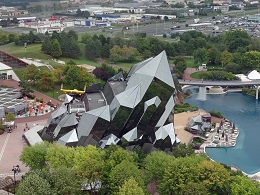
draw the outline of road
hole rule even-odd
[[[179,80],[179,82],[181,85],[185,85],[202,86],[238,86],[251,86],[255,85],[260,86],[260,80],[246,81],[214,81],[192,80]]]

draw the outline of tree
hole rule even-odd
[[[0,45],[4,45],[8,43],[9,42],[8,35],[5,33],[0,33]]]
[[[182,76],[187,67],[187,65],[184,57],[180,56],[176,56],[174,59],[174,65],[175,63],[174,69],[175,75],[176,73],[177,78],[182,78]]]
[[[110,54],[110,48],[108,44],[106,43],[105,43],[102,48],[101,51],[101,57],[105,58],[109,58]]]
[[[199,173],[197,169],[198,164],[204,160],[205,159],[199,156],[194,156],[192,157],[178,158],[173,161],[169,164],[161,181],[159,185],[159,190],[160,194],[174,194],[179,195],[184,194],[181,192],[187,188],[187,183],[199,183]],[[194,191],[194,195],[198,193]]]
[[[53,88],[54,87],[55,79],[54,75],[48,70],[42,70],[44,71],[40,71],[39,74],[39,79],[38,84],[40,88],[40,89],[45,90],[49,90]]]
[[[203,184],[211,193],[216,194],[228,194],[227,190],[227,186],[229,185],[230,174],[228,170],[222,165],[218,163],[213,162],[208,160],[204,160],[199,164],[197,168],[199,172],[199,178],[200,180]]]
[[[109,58],[112,62],[116,62],[123,61],[124,58],[123,55],[122,49],[117,45],[114,46],[114,47],[110,49],[110,54]]]
[[[230,189],[230,195],[235,195],[244,194],[251,195],[260,194],[259,183],[255,181],[253,181],[249,178],[242,176],[237,175],[237,176],[232,177],[231,182],[229,185]]]
[[[250,71],[255,69],[260,68],[260,52],[256,51],[251,51],[247,52],[243,55],[242,60],[243,65],[242,68],[243,70]]]
[[[100,57],[101,50],[102,46],[101,42],[100,42],[97,37],[96,39],[92,38],[94,39],[89,39],[87,43],[85,48],[86,56],[88,59],[93,60],[98,57]]]
[[[94,146],[89,145],[86,147],[78,147],[75,152],[75,158],[74,162],[73,167],[72,169],[76,171],[77,175],[83,180],[86,180],[88,186],[90,186],[91,190],[91,191],[95,191],[98,189],[98,185],[100,181],[101,175],[101,171],[104,164],[104,160],[103,159],[105,152],[99,148],[99,149]]]
[[[76,31],[70,30],[67,35],[70,39],[70,37],[74,38],[75,41],[78,41],[78,33],[77,35]]]
[[[45,37],[42,44],[41,48],[41,52],[42,51],[46,54],[50,54],[52,50],[52,46],[51,39],[47,36],[45,36]]]
[[[153,55],[151,51],[147,50],[146,50],[142,53],[143,57],[144,60],[149,58],[153,56],[151,55]]]
[[[31,172],[32,173],[28,173],[19,185],[19,186],[18,190],[16,194],[19,195],[33,195],[37,194],[46,195],[52,195],[53,193],[51,189],[51,187],[47,180],[44,179],[39,176],[38,174]]]
[[[33,93],[33,90],[31,89],[29,84],[28,81],[21,81],[23,80],[19,81],[19,87],[21,88],[20,91],[22,94],[23,95],[27,96],[31,93]]]
[[[182,143],[180,144],[176,147],[174,147],[173,152],[173,156],[177,158],[182,157],[190,156],[194,154],[195,154],[194,150],[193,150],[191,145],[189,145],[187,146],[186,144],[182,144]]]
[[[207,63],[209,60],[208,50],[205,48],[200,48],[196,50],[195,50],[193,54],[194,58],[196,63]]]
[[[160,151],[154,151],[148,155],[147,156],[144,160],[143,165],[144,163],[145,175],[147,184],[148,183],[155,181],[159,181],[162,179],[166,169],[170,163],[174,160],[174,157],[169,155],[164,152]]]
[[[239,65],[235,63],[231,63],[225,66],[225,70],[226,72],[230,72],[234,74],[237,74],[241,73],[241,69]]]
[[[83,90],[85,85],[87,85],[87,86],[95,82],[95,80],[92,74],[88,73],[84,68],[73,65],[66,65],[64,69],[64,74],[63,81],[66,86],[73,89],[81,89]]]
[[[55,169],[51,169],[53,170],[49,173],[50,175],[50,180],[51,188],[53,192],[53,194],[59,195],[63,195],[67,194],[74,195],[81,194],[82,182],[82,180],[76,175],[75,171],[71,170],[71,168],[61,167],[56,167]]]
[[[51,168],[65,167],[70,168],[73,166],[74,156],[74,148],[69,147],[65,147],[58,144],[52,144],[48,147],[46,155],[46,161],[48,161],[48,166]]]
[[[24,45],[24,43],[28,43],[29,40],[28,35],[29,34],[18,34],[15,38],[14,42],[15,42],[16,45]]]
[[[234,30],[236,31],[230,31],[226,33],[223,37],[223,41],[226,46],[227,46],[227,50],[230,52],[233,52],[239,48],[239,47],[244,48],[250,44],[250,38],[247,32],[242,31],[238,30]]]
[[[225,50],[225,51],[222,52],[220,56],[221,60],[221,62],[225,65],[227,65],[231,63],[233,59],[233,57],[232,53],[229,52]]]
[[[62,54],[61,48],[59,43],[57,39],[55,39],[52,44],[52,46],[51,55],[55,58],[57,58],[61,56]]]
[[[33,32],[34,31],[30,31],[28,35],[28,39],[31,44],[33,44],[36,40],[37,37],[36,36]]]
[[[134,159],[132,155],[127,151],[116,145],[109,146],[105,151],[104,161],[105,163],[102,169],[102,180],[105,186],[110,184],[110,176],[112,168],[116,167],[116,165],[117,165],[124,161],[124,160],[128,162],[134,162]]]
[[[124,184],[119,189],[118,195],[144,195],[143,189],[141,187],[140,188],[138,184],[133,177],[131,177],[127,180],[126,180]]]
[[[39,71],[38,67],[34,66],[36,65],[30,64],[26,67],[26,71],[24,73],[24,79],[28,81],[30,80],[33,84],[37,79],[37,76],[39,72]]]
[[[53,75],[55,76],[55,81],[56,79],[57,84],[61,84],[62,82],[64,70],[64,66],[60,65],[58,67],[57,65],[53,71]]]
[[[16,35],[12,33],[8,34],[8,38],[9,42],[8,40],[9,43],[16,41],[15,40]]]
[[[4,116],[5,120],[5,121],[10,122],[10,121],[14,121],[15,119],[15,115],[12,113],[8,113]]]
[[[67,41],[68,41],[69,54],[65,56],[65,55],[62,56],[74,58],[78,58],[81,54],[80,48],[78,44],[77,40],[74,39],[76,38],[70,37],[69,37]]]
[[[36,144],[33,146],[25,146],[20,156],[20,160],[25,164],[29,166],[31,170],[38,169],[44,169],[42,168],[46,167],[46,158],[47,150],[50,145],[48,142],[42,142],[44,143]]]
[[[132,177],[135,178],[136,181],[140,187],[144,188],[144,183],[141,173],[136,164],[132,162],[128,162],[127,160],[123,160],[121,163],[112,168],[109,178],[109,185],[110,191],[112,194],[116,194],[119,190],[119,187],[123,185],[128,179]]]
[[[209,195],[211,194],[207,188],[203,183],[199,182],[198,183],[194,182],[190,182],[186,184],[187,187],[186,188],[182,188],[182,189],[180,193],[182,195],[195,195],[193,194],[200,195]]]

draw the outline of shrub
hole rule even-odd
[[[210,116],[214,116],[220,118],[224,118],[224,117],[222,113],[215,110],[212,110],[208,112],[212,115]]]

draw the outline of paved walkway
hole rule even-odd
[[[25,166],[19,159],[21,153],[23,149],[23,147],[27,145],[26,141],[22,138],[24,131],[25,126],[25,122],[16,122],[17,128],[12,130],[11,134],[6,132],[0,136],[0,177],[13,176],[13,174],[12,170],[13,166],[19,165],[20,169],[21,169],[21,173],[18,174],[18,176],[23,174],[27,172],[29,168]],[[26,122],[29,127],[31,128],[37,124],[45,126],[43,125],[46,123],[47,119],[43,120],[35,120],[30,122]]]
[[[26,117],[22,118],[17,118],[15,119],[15,123],[18,127],[11,132],[13,133],[8,133],[6,132],[0,136],[0,177],[2,178],[6,178],[4,177],[9,176],[13,177],[13,175],[12,170],[13,166],[18,165],[20,166],[21,172],[16,176],[18,180],[23,174],[24,174],[28,171],[28,167],[22,164],[22,163],[19,159],[19,158],[24,146],[27,145],[25,141],[22,137],[23,133],[24,133],[25,123],[27,123],[29,127],[33,127],[36,124],[42,125],[44,126],[51,113],[47,113],[47,114],[39,116]],[[36,91],[32,94],[34,95],[38,98],[42,98],[45,102],[49,102],[51,100],[54,105],[60,104],[60,102],[39,92]],[[19,84],[17,81],[11,80],[1,80],[0,85],[17,88],[20,89]]]

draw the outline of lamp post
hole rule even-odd
[[[16,183],[16,179],[15,175],[19,173],[20,171],[19,165],[16,165],[15,167],[14,165],[12,170],[14,174],[14,195],[15,193]]]

